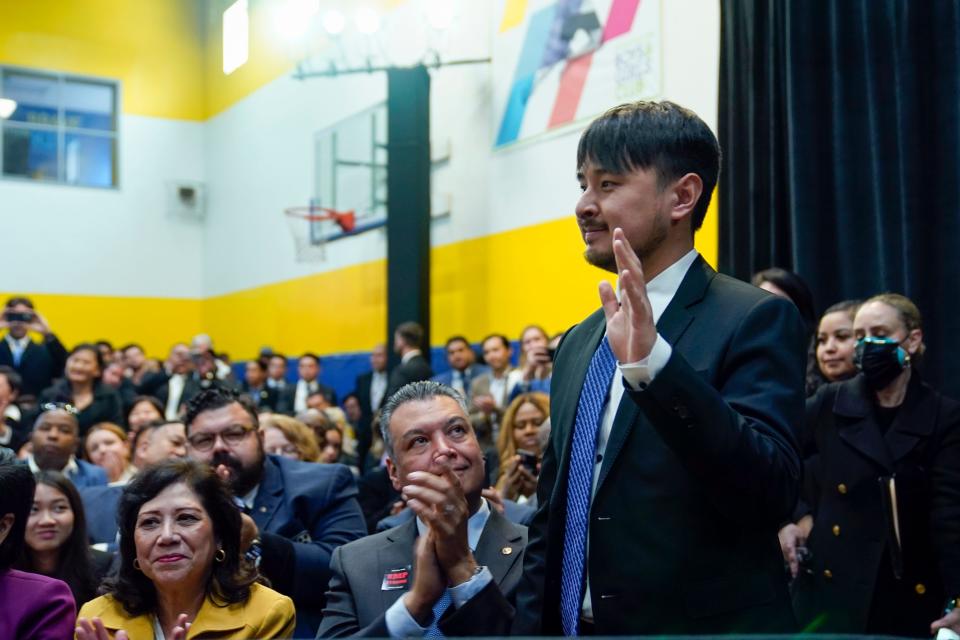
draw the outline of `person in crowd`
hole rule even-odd
[[[121,359],[116,359],[106,366],[101,377],[102,384],[118,393],[120,400],[122,414],[125,414],[134,400],[137,396],[136,387],[126,375],[126,367]]]
[[[136,388],[140,385],[146,375],[154,370],[152,361],[148,359],[142,346],[136,343],[129,343],[121,348],[122,356],[122,361],[126,369],[126,376]]]
[[[514,614],[514,593],[520,577],[526,543],[526,528],[510,523],[481,497],[484,479],[483,458],[462,397],[454,390],[433,381],[410,383],[388,398],[383,408],[381,431],[387,448],[389,474],[395,488],[403,493],[417,517],[394,529],[347,544],[334,551],[330,587],[318,637],[372,636],[377,637],[430,637],[474,635],[494,636],[507,634]]]
[[[667,101],[631,103],[612,108],[589,125],[579,140],[576,166],[581,195],[574,211],[589,263],[617,275],[619,294],[607,280],[599,285],[601,308],[567,332],[555,355],[550,392],[552,435],[541,464],[537,513],[532,523],[514,632],[525,635],[599,635],[769,633],[793,631],[794,619],[776,534],[791,515],[799,493],[801,463],[795,432],[803,413],[805,328],[794,304],[714,271],[694,249],[694,234],[704,219],[719,172],[720,150],[715,136],[695,113]]]
[[[430,379],[433,375],[433,371],[427,359],[422,353],[424,338],[424,331],[422,326],[415,322],[402,322],[394,332],[394,350],[401,358],[401,363],[390,372],[385,399],[401,387],[411,382]]]
[[[298,360],[298,372],[299,378],[296,384],[285,388],[281,394],[278,406],[278,412],[292,415],[308,409],[307,399],[311,394],[319,392],[323,395],[327,403],[331,405],[336,404],[336,395],[332,388],[325,386],[319,380],[320,368],[320,358],[312,353],[304,353]]]
[[[58,472],[43,471],[36,475],[36,487],[25,533],[25,547],[14,568],[63,580],[70,588],[76,603],[80,606],[96,597],[96,592],[101,580],[106,574],[112,560],[112,554],[91,549],[88,545],[84,509],[81,499],[73,483]]]
[[[137,390],[139,394],[156,397],[161,403],[163,407],[163,416],[170,421],[178,418],[182,406],[196,393],[187,386],[194,368],[194,364],[189,347],[183,343],[177,343],[172,347],[162,370],[145,375],[142,382]]]
[[[355,383],[355,389],[360,407],[361,415],[359,421],[353,422],[357,436],[357,447],[358,463],[362,473],[367,467],[367,457],[374,435],[372,424],[374,415],[380,407],[385,396],[389,382],[389,375],[387,369],[387,348],[385,344],[377,344],[371,352],[370,359],[371,370],[358,376]]]
[[[265,454],[256,411],[249,401],[234,391],[222,388],[213,388],[201,393],[188,404],[186,419],[189,457],[210,465],[226,478],[232,493],[244,503],[244,528],[249,531],[247,553],[260,557],[260,569],[277,590],[292,597],[298,612],[297,637],[306,637],[315,634],[323,604],[323,594],[330,574],[329,563],[333,548],[366,534],[362,514],[356,501],[356,488],[351,472],[342,465],[318,465]]]
[[[312,429],[292,417],[278,414],[271,414],[260,421],[265,453],[269,454],[307,462],[319,462],[321,455],[316,436]]]
[[[329,421],[320,434],[320,455],[319,462],[329,464],[340,462],[343,452],[343,433],[334,421]]]
[[[22,428],[21,413],[15,403],[22,383],[20,375],[11,367],[4,365],[0,365],[0,447],[6,447],[16,452],[28,441],[30,436],[29,429]]]
[[[182,422],[168,422],[161,419],[142,426],[131,443],[133,454],[133,467],[139,470],[166,460],[186,457],[186,443],[185,428]],[[116,513],[122,491],[122,485],[80,487],[79,491],[87,512],[87,531],[91,544],[105,545],[105,548],[113,549],[117,538],[117,526]]]
[[[512,348],[507,337],[501,334],[491,334],[483,340],[482,345],[484,360],[491,370],[476,377],[471,384],[471,418],[482,446],[486,448],[492,446],[497,438],[504,408],[508,405],[512,390],[521,381],[522,375],[520,371],[511,367]]]
[[[359,397],[356,392],[351,392],[344,396],[341,405],[343,412],[348,423],[356,429],[363,419],[363,414]]]
[[[277,390],[267,385],[267,368],[262,360],[253,359],[246,362],[245,367],[245,376],[240,388],[241,392],[249,396],[259,411],[273,412],[277,410],[279,395]]]
[[[902,295],[887,293],[868,299],[857,311],[854,322],[858,376],[824,386],[807,402],[804,489],[798,523],[786,527],[779,533],[784,556],[795,576],[794,593],[797,616],[802,626],[813,624],[818,632],[924,637],[945,627],[960,633],[960,609],[954,609],[960,590],[960,403],[943,396],[924,381],[918,368],[925,350],[920,312],[912,301]],[[805,545],[811,556],[801,565],[798,549]]]
[[[77,418],[81,436],[85,436],[90,427],[101,422],[119,423],[123,419],[121,399],[115,390],[102,383],[101,378],[103,366],[100,352],[94,344],[82,343],[73,348],[68,355],[63,379],[59,380],[40,394],[40,406],[49,403],[62,403],[72,405],[77,411]]]
[[[453,336],[447,340],[445,347],[446,357],[451,370],[435,375],[430,379],[454,388],[464,396],[469,404],[472,383],[479,376],[489,372],[489,366],[476,363],[476,354],[467,339],[462,336]]]
[[[551,382],[553,363],[553,352],[548,348],[549,337],[544,329],[538,325],[531,325],[522,330],[520,338],[521,354],[520,361],[521,379],[511,390],[510,402],[521,393],[527,393],[535,391],[549,394]]]
[[[292,600],[257,582],[257,569],[242,556],[242,516],[220,478],[208,466],[187,460],[172,460],[147,468],[124,488],[119,510],[120,534],[120,563],[118,573],[104,581],[103,595],[84,605],[79,611],[76,636],[78,640],[108,640],[123,630],[130,638],[179,638],[192,637],[243,638],[292,638],[296,618]]]
[[[816,319],[816,314],[813,296],[806,282],[797,274],[781,268],[773,267],[755,273],[751,280],[752,284],[773,294],[789,300],[794,303],[808,328],[812,332],[815,327]]]
[[[60,580],[11,568],[23,552],[27,522],[32,505],[36,483],[30,470],[16,462],[12,454],[0,448],[0,604],[0,637],[19,640],[68,640],[73,637],[76,615],[76,605],[68,585]]]
[[[323,391],[319,390],[310,391],[307,397],[305,410],[326,411],[334,406],[329,402],[329,397]]]
[[[228,359],[217,355],[213,348],[213,342],[211,337],[206,334],[198,334],[191,339],[190,349],[191,355],[197,359],[207,359],[211,362],[210,372],[216,380],[226,381],[230,381],[233,377],[231,368]]]
[[[33,472],[46,471],[60,472],[78,487],[102,485],[109,484],[105,469],[76,458],[79,440],[79,426],[75,409],[69,405],[46,404],[37,418],[31,435],[32,451],[26,459],[28,465]]]
[[[266,383],[268,387],[277,390],[278,393],[287,387],[286,375],[287,367],[287,359],[285,355],[274,352],[269,356],[267,365],[268,375]]]
[[[815,338],[815,357],[814,364],[808,368],[807,381],[807,396],[812,395],[819,387],[828,382],[834,382],[848,379],[856,375],[857,371],[854,361],[855,341],[853,326],[854,317],[861,301],[848,300],[832,305],[824,312],[819,321]]]
[[[504,414],[503,424],[497,442],[499,458],[499,474],[496,487],[503,497],[523,504],[536,498],[538,468],[541,451],[539,440],[539,431],[544,422],[549,418],[549,395],[535,392],[518,396],[509,406]]]
[[[0,330],[8,331],[0,343],[0,364],[13,368],[22,378],[21,395],[35,397],[43,390],[50,386],[55,378],[62,375],[67,358],[67,351],[41,314],[35,310],[33,302],[29,298],[17,296],[7,300],[0,321]],[[40,343],[33,342],[28,334],[30,331],[41,335],[43,339]]]
[[[164,406],[159,399],[151,396],[137,396],[133,401],[126,415],[126,422],[128,429],[128,434],[132,445],[136,435],[143,426],[151,422],[164,419]]]
[[[117,425],[110,423],[99,423],[89,430],[84,441],[84,450],[87,460],[105,470],[110,485],[125,485],[136,472],[136,468],[132,465],[130,446],[125,432]]]

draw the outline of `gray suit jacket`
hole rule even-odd
[[[331,560],[332,577],[329,584],[318,638],[359,636],[372,637],[389,637],[385,621],[386,610],[413,585],[414,547],[417,535],[416,519],[410,521],[393,529],[352,542],[336,549]],[[492,636],[507,634],[514,615],[515,591],[521,575],[527,538],[527,528],[511,523],[492,508],[474,554],[478,563],[487,566],[494,580],[460,609],[449,608],[440,621],[440,629],[448,637],[469,635]],[[386,572],[406,568],[411,570],[405,588],[386,590],[382,588]]]

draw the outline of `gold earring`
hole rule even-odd
[[[218,548],[215,554],[214,558],[216,562],[222,562],[226,559],[226,554],[223,548]]]
[[[135,570],[140,571],[141,569],[139,561],[136,557],[132,563]]]

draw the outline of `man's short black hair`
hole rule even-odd
[[[271,360],[275,358],[279,358],[283,360],[286,364],[287,360],[287,358],[284,354],[277,352],[273,352],[268,356],[268,360]]]
[[[22,386],[22,378],[19,373],[15,371],[12,367],[5,365],[0,365],[0,375],[6,378],[8,385],[13,393],[18,393]]]
[[[591,123],[580,138],[577,154],[577,169],[581,169],[588,162],[614,174],[625,174],[634,170],[654,168],[658,176],[658,184],[661,189],[690,172],[697,174],[703,183],[703,190],[691,216],[691,227],[694,232],[701,226],[719,175],[721,154],[717,138],[705,123],[693,112],[669,101],[657,102],[638,101],[614,107]]]
[[[34,305],[31,299],[24,296],[13,296],[7,300],[5,307],[8,308],[19,305],[24,305],[31,309],[34,309]]]
[[[263,372],[266,372],[267,368],[267,364],[263,360],[259,359],[252,359],[248,361],[249,364],[253,364]]]
[[[492,339],[499,339],[505,349],[510,349],[511,347],[509,340],[505,335],[496,333],[488,335],[484,337],[481,343],[481,348],[488,341]]]
[[[395,331],[403,340],[407,345],[413,348],[421,349],[424,335],[423,327],[419,324],[412,321],[402,323],[396,327]]]
[[[187,434],[189,433],[192,422],[202,413],[223,408],[238,402],[251,417],[255,428],[259,428],[259,421],[256,407],[248,396],[239,393],[235,390],[216,385],[208,389],[202,391],[188,402],[184,422]]]
[[[456,342],[462,342],[467,345],[468,349],[471,346],[468,340],[464,336],[460,335],[456,335],[447,339],[445,345],[445,349],[448,348],[452,344]]]
[[[298,358],[301,359],[306,358],[310,358],[314,360],[319,366],[321,360],[319,356],[311,352],[305,352]]]

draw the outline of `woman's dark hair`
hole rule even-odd
[[[117,574],[104,581],[101,593],[110,595],[118,601],[131,616],[155,611],[157,600],[154,584],[133,565],[137,557],[134,536],[138,515],[143,505],[171,486],[183,482],[198,498],[213,524],[213,535],[224,555],[223,561],[214,561],[205,593],[221,606],[243,602],[249,597],[250,587],[258,577],[254,567],[243,559],[240,548],[241,522],[240,512],[234,504],[226,486],[208,465],[189,460],[165,460],[142,471],[124,488],[118,508],[120,568]]]
[[[0,448],[0,519],[7,514],[14,514],[14,521],[10,531],[0,545],[0,572],[9,569],[20,555],[23,547],[27,519],[31,508],[35,487],[35,480],[28,466],[17,464],[15,457],[5,449]]]
[[[785,293],[796,306],[810,333],[814,332],[816,327],[816,312],[812,294],[807,284],[799,275],[781,268],[773,267],[755,273],[751,280],[752,284],[758,287],[765,282],[770,282]]]
[[[85,515],[82,501],[76,488],[62,473],[51,471],[41,471],[36,476],[36,485],[46,485],[63,494],[67,499],[74,516],[73,529],[60,549],[56,570],[50,575],[67,583],[70,588],[75,600],[79,606],[95,597],[97,587],[92,558],[88,545]],[[35,573],[39,573],[34,561],[32,549],[26,544],[13,568]]]
[[[815,326],[807,364],[806,379],[806,394],[809,398],[822,386],[829,382],[820,370],[819,363],[816,356],[817,344],[820,323],[827,314],[839,312],[847,313],[852,321],[863,301],[858,300],[845,300],[829,306],[821,315]]]
[[[165,414],[165,409],[160,400],[155,397],[146,395],[141,395],[135,397],[131,403],[125,415],[125,423],[129,428],[129,423],[130,415],[139,404],[146,402],[154,407],[162,418]]]
[[[68,353],[68,358],[81,351],[88,351],[94,354],[98,365],[99,373],[95,378],[95,380],[100,380],[105,366],[102,354],[97,345],[92,343],[80,343],[73,347],[73,349]]]

